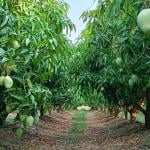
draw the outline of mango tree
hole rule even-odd
[[[130,110],[130,107],[137,107],[146,115],[145,122],[146,128],[150,128],[149,107],[149,56],[150,55],[149,50],[150,46],[149,39],[150,39],[149,32],[149,15],[149,11],[146,13],[145,22],[140,21],[138,15],[143,9],[150,7],[149,1],[144,2],[140,0],[121,0],[119,1],[115,0],[111,1],[99,1],[97,6],[95,10],[84,12],[82,15],[84,21],[87,21],[87,25],[86,29],[82,33],[81,38],[86,41],[88,47],[87,56],[89,53],[89,57],[93,56],[92,61],[96,63],[98,67],[99,66],[103,66],[102,69],[97,69],[97,72],[99,72],[101,77],[99,84],[105,89],[103,93],[111,106],[116,108],[116,107],[128,107]],[[146,102],[147,106],[146,112],[143,108],[141,108],[139,104],[144,97],[148,97],[147,98]],[[91,66],[94,67],[92,62]],[[147,23],[144,25],[141,23]]]
[[[52,105],[52,98],[53,94],[51,90],[47,85],[47,81],[52,79],[53,76],[58,73],[59,69],[58,68],[63,66],[66,58],[69,54],[69,50],[68,45],[69,45],[69,41],[64,33],[65,29],[68,32],[74,30],[75,28],[73,24],[67,15],[68,10],[68,6],[65,2],[61,1],[53,0],[38,0],[40,1],[32,0],[11,0],[7,1],[3,0],[0,0],[0,43],[0,70],[1,78],[8,76],[10,76],[13,81],[13,87],[1,86],[0,89],[1,102],[0,103],[0,117],[3,121],[7,114],[17,110],[18,116],[22,122],[24,120],[26,115],[38,116],[40,111],[42,115],[47,112]]]

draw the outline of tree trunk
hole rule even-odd
[[[62,113],[63,111],[63,106],[62,105],[58,105],[57,108],[57,113]]]
[[[136,115],[137,113],[133,111],[130,111],[130,121],[131,123],[135,123],[136,119]]]
[[[145,122],[145,127],[148,129],[150,129],[150,87],[148,90],[147,88],[146,97],[146,103],[147,101],[146,105],[146,109]]]
[[[107,115],[108,112],[108,109],[106,107],[104,111]]]
[[[41,116],[44,116],[44,110],[42,105],[40,111]]]
[[[114,107],[114,111],[115,115],[114,113],[115,117],[115,118],[119,117],[120,110],[118,110],[120,109],[116,107],[115,109]]]
[[[108,109],[111,116],[112,114],[113,116],[113,108],[109,107]]]
[[[127,105],[126,107],[125,105],[124,110],[125,119],[128,120],[128,114]]]

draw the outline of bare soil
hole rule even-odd
[[[138,122],[134,124],[130,124],[129,121],[111,116],[103,112],[95,111],[87,112],[87,121],[86,119],[87,127],[83,133],[78,133],[75,138],[77,139],[77,143],[72,143],[73,137],[70,129],[73,122],[72,118],[75,112],[52,113],[50,117],[42,117],[39,126],[35,126],[27,130],[25,134],[21,139],[17,139],[15,136],[16,125],[8,128],[0,128],[0,150],[150,150],[150,131],[145,129],[143,125]]]

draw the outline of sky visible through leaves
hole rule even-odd
[[[69,15],[69,16],[75,25],[76,27],[76,32],[72,32],[70,36],[68,37],[74,42],[76,38],[77,38],[81,31],[82,30],[83,30],[85,25],[80,17],[83,12],[83,11],[94,8],[96,4],[97,3],[93,1],[95,0],[65,0],[69,5],[70,6]]]

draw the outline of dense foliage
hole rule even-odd
[[[5,121],[7,114],[15,111],[18,115],[16,116],[28,115],[37,116],[39,113],[39,111],[43,114],[47,112],[51,106],[57,105],[55,96],[59,97],[58,96],[62,93],[56,94],[60,87],[59,83],[64,81],[60,81],[61,71],[65,69],[65,63],[69,54],[71,43],[67,38],[63,31],[69,32],[75,29],[73,24],[67,15],[68,10],[68,6],[65,2],[61,1],[53,0],[43,0],[39,1],[33,0],[10,0],[6,1],[4,0],[0,0],[0,60],[1,58],[0,67],[0,72],[1,76],[5,76],[9,75],[13,80],[14,84],[12,88],[5,88],[4,86],[0,86],[0,117],[1,123]],[[24,119],[20,119],[21,121]]]
[[[81,50],[81,62],[83,62],[80,66],[80,71],[78,66],[74,72],[78,78],[79,82],[78,84],[82,86],[82,90],[86,90],[87,93],[89,93],[89,89],[94,91],[91,93],[103,93],[105,100],[104,105],[109,108],[110,111],[115,110],[113,111],[119,112],[118,109],[122,108],[126,108],[130,113],[130,108],[136,107],[144,113],[146,117],[146,126],[150,128],[150,120],[149,116],[150,111],[149,88],[150,84],[149,83],[150,79],[149,77],[150,69],[149,71],[150,45],[150,35],[148,31],[145,33],[140,29],[137,23],[137,17],[140,11],[150,6],[150,2],[146,1],[144,2],[140,0],[121,0],[119,1],[115,0],[111,1],[107,0],[105,1],[99,1],[96,9],[84,12],[82,15],[83,20],[87,22],[86,29],[82,32],[80,37],[78,46]],[[147,107],[146,111],[140,106],[141,102],[146,98]],[[96,102],[94,98],[92,103]],[[82,54],[83,50],[85,54]]]

